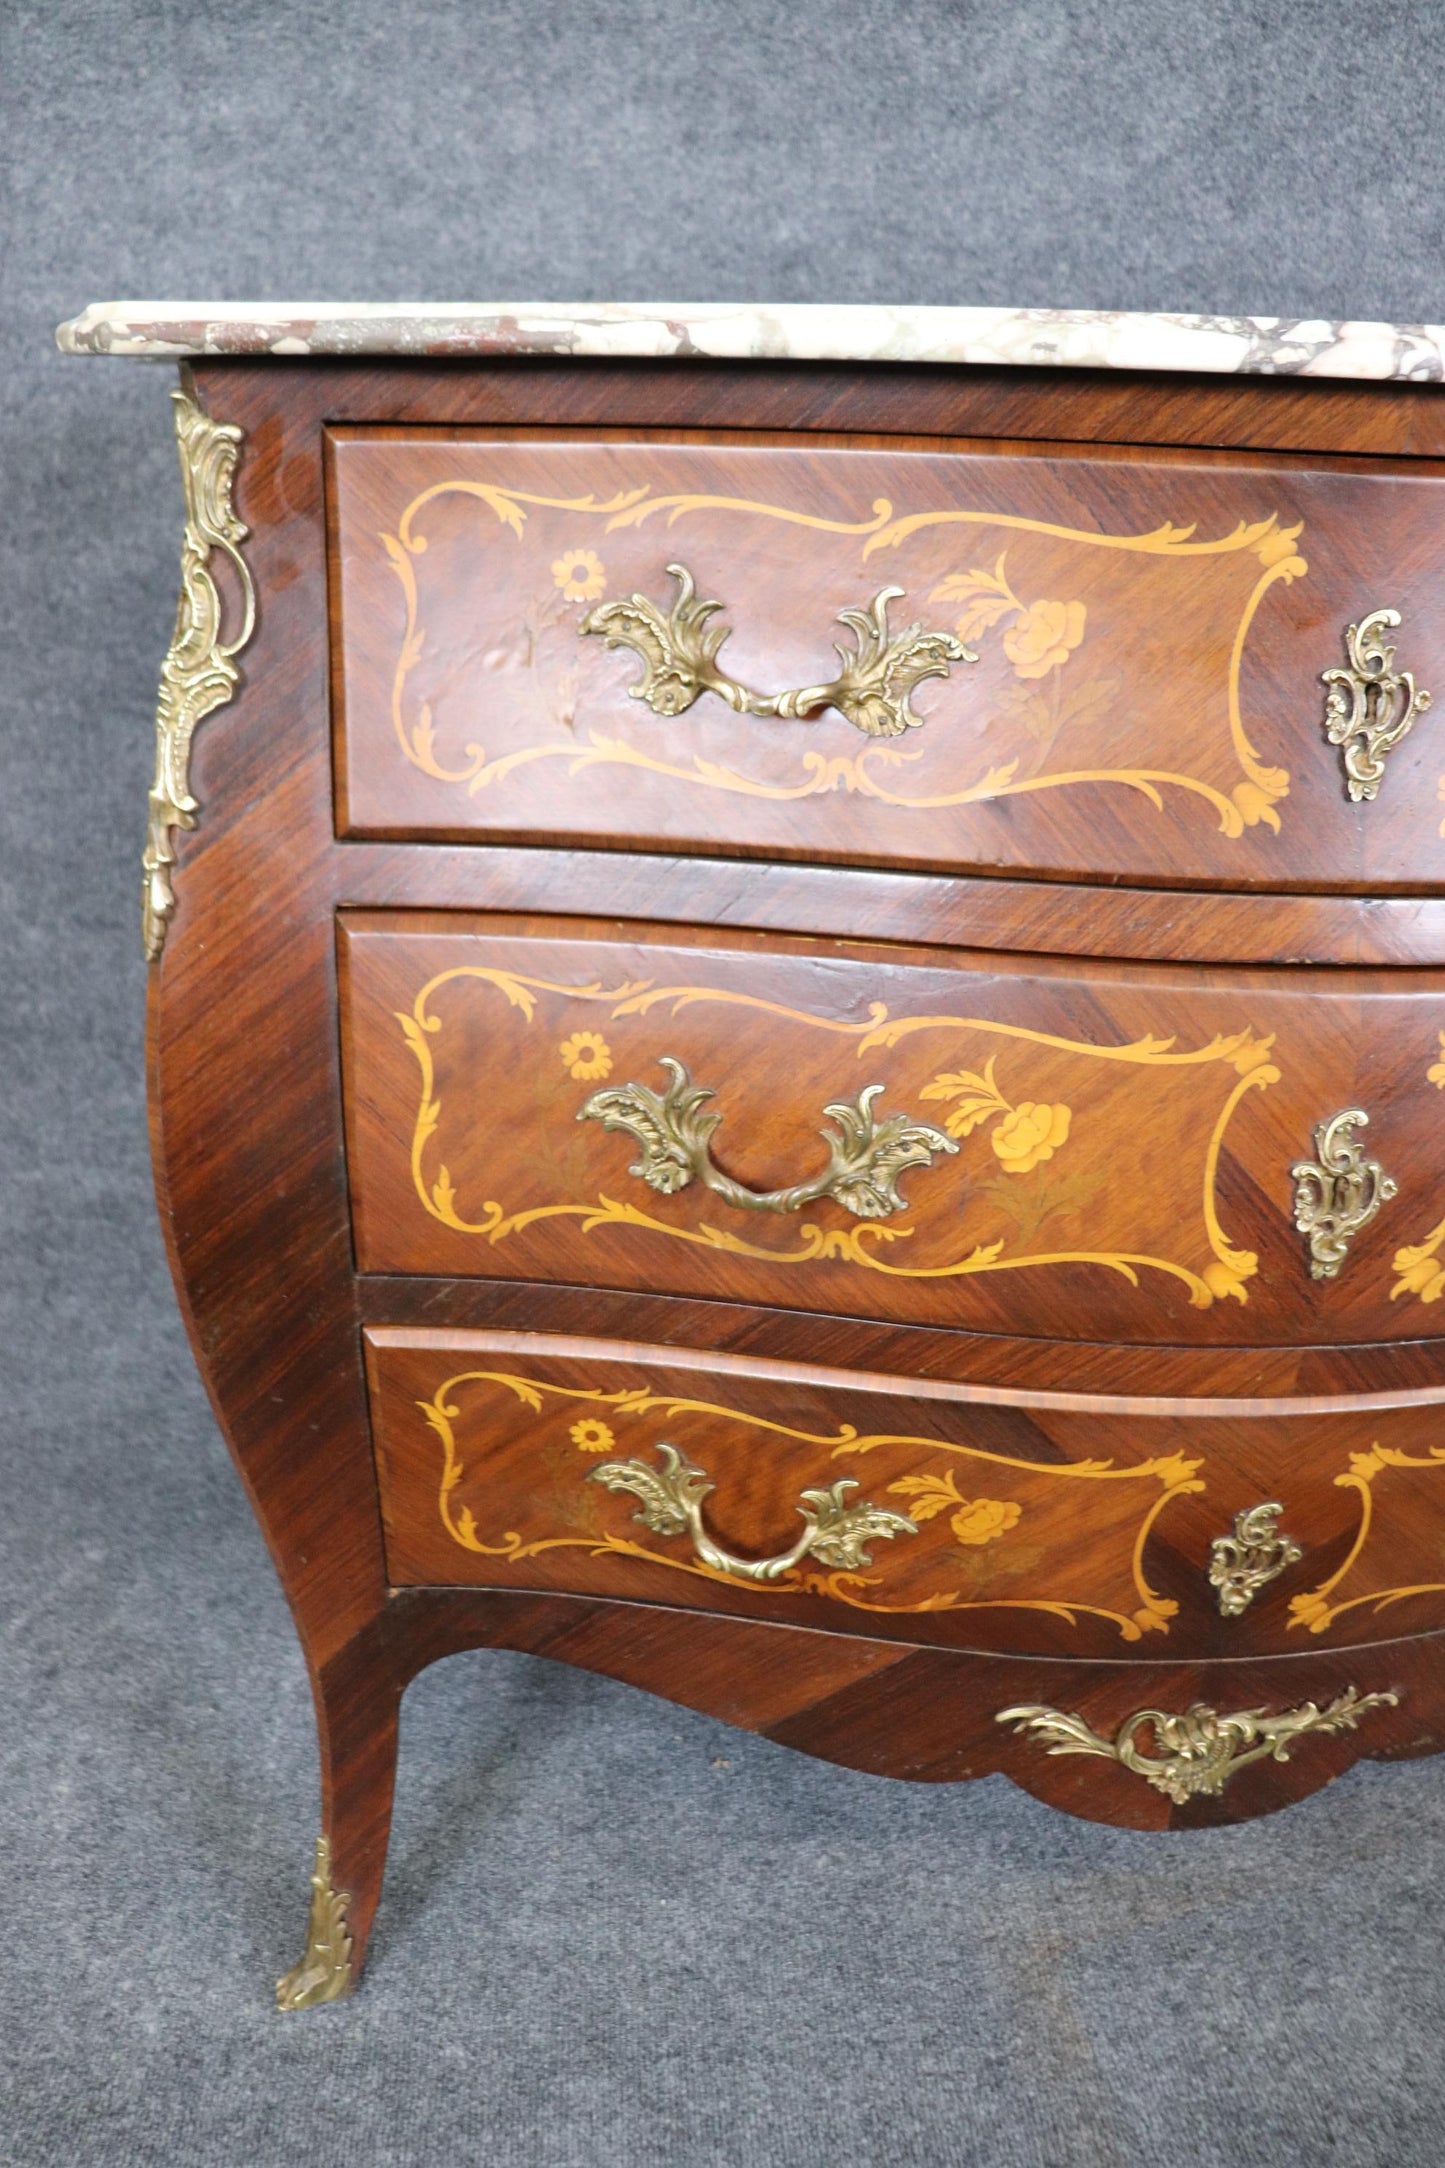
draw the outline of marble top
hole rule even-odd
[[[1300,375],[1362,380],[1441,381],[1445,376],[1445,325],[1372,323],[1368,321],[975,308],[825,305],[469,303],[436,305],[121,301],[94,304],[56,330],[61,351],[159,359],[209,356],[478,357],[500,355],[868,361]]]

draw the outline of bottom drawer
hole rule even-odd
[[[1299,1653],[1313,1645],[1386,1639],[1445,1625],[1445,1449],[1438,1415],[1445,1390],[1303,1401],[1128,1399],[942,1384],[551,1335],[371,1327],[366,1346],[390,1582],[396,1585],[474,1585],[620,1597],[943,1646],[1044,1654],[1113,1655],[1148,1638],[1151,1656]]]

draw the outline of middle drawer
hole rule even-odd
[[[1445,1073],[1445,976],[1427,972],[1358,973],[1109,964],[566,920],[354,911],[341,920],[346,1114],[359,1269],[601,1285],[1015,1334],[1113,1341],[1331,1343],[1427,1336],[1445,1277],[1445,1184],[1438,1145]]]

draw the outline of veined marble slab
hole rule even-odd
[[[1305,375],[1362,380],[1441,381],[1445,376],[1445,326],[1308,319],[938,307],[692,304],[380,304],[121,301],[94,304],[56,330],[61,351],[163,359],[207,356],[482,357],[493,355],[867,361]]]

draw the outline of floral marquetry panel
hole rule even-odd
[[[1439,1095],[1425,1073],[1445,1012],[1440,976],[1168,969],[558,921],[345,913],[342,938],[344,1055],[358,1261],[365,1272],[544,1280],[736,1299],[804,1310],[1087,1340],[1258,1342],[1427,1336],[1434,1320],[1397,1271],[1397,1247],[1416,1214],[1436,1210]],[[1321,1279],[1295,1220],[1295,1170],[1319,1120],[1339,1107],[1375,1108],[1367,1140],[1390,1170],[1389,1200],[1352,1236],[1343,1268]]]
[[[1298,1653],[1324,1635],[1350,1644],[1445,1622],[1445,1565],[1420,1538],[1410,1476],[1392,1477],[1371,1507],[1367,1486],[1384,1468],[1422,1471],[1445,1482],[1445,1452],[1428,1444],[1439,1420],[1438,1396],[1414,1405],[1323,1404],[1308,1415],[1282,1402],[1122,1402],[1082,1395],[989,1391],[549,1336],[373,1327],[367,1346],[390,1579],[395,1585],[464,1583],[600,1594],[933,1643],[1067,1654]],[[1242,1501],[1273,1482],[1286,1502],[1299,1556],[1244,1612],[1222,1618],[1208,1576],[1211,1535]],[[1360,1537],[1362,1496],[1374,1547]]]
[[[1440,732],[1425,708],[1371,803],[1355,803],[1326,721],[1325,671],[1343,674],[1352,627],[1380,609],[1396,612],[1398,661],[1422,692],[1445,683],[1438,479],[1335,462],[927,442],[881,449],[869,440],[600,441],[593,435],[339,430],[329,436],[339,826],[347,835],[653,842],[675,848],[1232,884],[1380,885],[1441,875]]]

